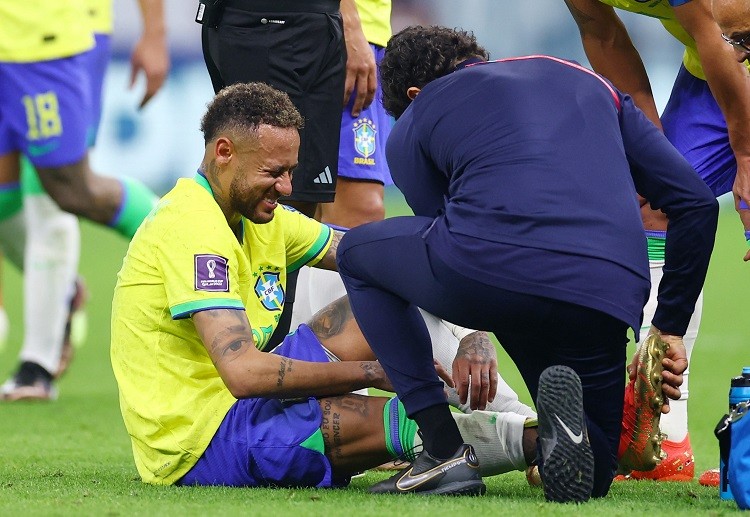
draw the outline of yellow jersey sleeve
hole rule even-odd
[[[331,228],[313,219],[309,218],[293,209],[284,205],[280,205],[277,215],[281,219],[280,223],[284,229],[287,260],[287,272],[293,272],[305,265],[313,265],[321,260],[330,247],[333,235]]]

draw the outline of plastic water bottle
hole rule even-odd
[[[750,401],[750,367],[744,367],[740,376],[731,379],[729,394],[729,410],[730,412],[737,407],[738,404],[745,401]],[[720,483],[719,487],[720,497],[723,499],[733,500],[734,498],[732,494],[728,479],[727,467],[722,459],[720,459]]]

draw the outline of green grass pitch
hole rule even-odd
[[[111,232],[82,222],[83,252],[80,268],[92,293],[88,305],[89,334],[85,346],[79,350],[68,374],[59,384],[60,399],[53,403],[0,404],[0,515],[338,515],[527,515],[631,515],[664,513],[670,515],[717,515],[736,511],[733,503],[720,501],[715,490],[697,484],[657,484],[649,482],[615,483],[608,497],[582,506],[546,504],[541,491],[528,487],[522,472],[487,479],[488,495],[482,498],[403,497],[369,496],[365,488],[385,475],[373,472],[354,480],[349,490],[249,489],[151,487],[138,482],[127,437],[119,413],[116,388],[109,361],[109,317],[113,285],[128,243]],[[705,291],[705,308],[701,332],[690,367],[690,433],[696,457],[696,473],[717,465],[718,450],[712,428],[726,409],[729,379],[750,363],[748,317],[742,294],[750,292],[750,264],[744,264],[741,259],[747,247],[737,218],[731,207],[724,207],[714,256]],[[13,324],[8,345],[0,354],[0,373],[3,379],[14,369],[22,335],[21,286],[19,275],[6,263],[2,276],[7,308]],[[501,372],[526,402],[530,401],[517,373],[501,350]],[[401,197],[391,190],[388,195],[388,215],[406,214]]]

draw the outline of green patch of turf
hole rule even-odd
[[[701,487],[697,482],[661,484],[646,481],[615,483],[608,497],[583,506],[546,504],[541,490],[529,487],[522,472],[487,479],[488,495],[481,498],[371,496],[366,487],[389,474],[375,471],[354,479],[350,488],[339,490],[186,488],[147,486],[138,481],[128,438],[120,417],[116,388],[109,361],[109,317],[112,291],[127,243],[110,231],[82,222],[83,246],[81,270],[92,294],[88,305],[89,335],[85,346],[79,350],[68,374],[59,384],[60,399],[53,403],[0,404],[0,515],[265,515],[351,515],[364,516],[401,515],[592,515],[631,516],[640,514],[719,515],[735,511],[734,503],[719,500],[716,489]],[[735,213],[723,208],[719,235],[706,289],[704,319],[690,370],[690,428],[698,472],[717,465],[718,451],[712,429],[726,408],[729,379],[750,362],[747,352],[747,311],[738,301],[750,287],[749,265],[741,262],[746,246]],[[4,377],[14,370],[22,336],[21,284],[18,274],[6,263],[3,278],[6,308],[13,323],[8,349],[0,353],[0,372]],[[514,367],[501,351],[501,370],[506,379],[528,404],[528,395]],[[390,216],[409,214],[400,195],[388,190],[388,212]]]

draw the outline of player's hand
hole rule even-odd
[[[659,329],[652,325],[647,335],[656,334],[669,346],[662,362],[664,369],[662,373],[662,390],[667,398],[665,401],[661,411],[665,414],[669,412],[669,406],[668,399],[676,400],[680,398],[681,394],[680,387],[683,382],[683,373],[687,370],[688,364],[686,350],[683,341],[683,336],[662,333]],[[628,373],[631,380],[635,378],[638,358],[637,352],[628,368]]]
[[[489,402],[494,400],[497,390],[497,362],[496,349],[485,332],[477,331],[465,337],[460,341],[457,353],[452,365],[453,375],[460,402],[464,404],[469,400],[469,404],[472,410],[484,410]]]
[[[129,88],[132,89],[140,72],[144,73],[146,80],[146,89],[143,97],[139,105],[139,109],[144,107],[162,86],[166,79],[170,68],[170,60],[165,38],[160,36],[144,34],[137,42],[131,55],[131,70]]]
[[[372,102],[374,98],[377,84],[377,68],[373,51],[361,30],[351,30],[346,33],[346,44],[347,54],[345,88],[343,102],[346,107],[353,95],[354,97],[351,113],[352,117],[358,117],[363,109],[367,108]]]

